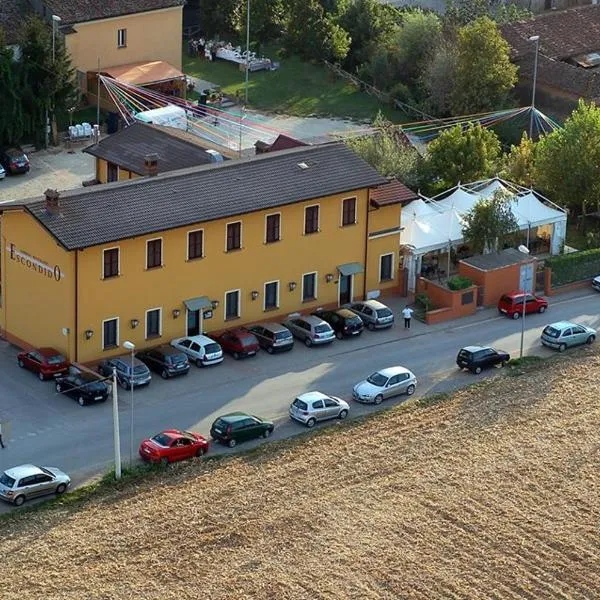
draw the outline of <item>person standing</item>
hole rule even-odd
[[[412,315],[414,311],[407,304],[403,310],[402,309],[402,313],[404,320],[404,325],[405,329],[410,329],[410,327]]]
[[[5,448],[5,444],[4,446],[2,435],[3,431],[3,425],[1,421],[0,423],[0,446],[3,450]]]

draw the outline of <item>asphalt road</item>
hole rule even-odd
[[[416,396],[448,391],[472,383],[477,377],[486,377],[499,373],[495,368],[479,376],[457,370],[455,362],[457,352],[463,345],[489,344],[518,356],[522,323],[498,315],[495,310],[488,310],[471,317],[433,328],[416,322],[408,332],[398,323],[390,330],[375,332],[366,331],[359,338],[334,342],[326,347],[307,348],[297,342],[292,352],[273,356],[261,351],[256,357],[236,361],[227,356],[221,365],[202,369],[192,366],[188,376],[165,381],[155,374],[150,387],[134,391],[134,416],[133,457],[136,462],[139,443],[143,438],[169,427],[191,429],[207,435],[211,424],[218,414],[239,410],[274,419],[277,427],[271,440],[286,437],[305,431],[303,426],[289,420],[286,412],[295,395],[317,389],[347,399],[351,406],[350,417],[379,409],[371,405],[360,405],[351,400],[352,385],[379,368],[400,364],[412,370],[419,380]],[[82,407],[71,399],[56,393],[52,383],[38,381],[35,375],[17,368],[14,349],[5,343],[0,349],[0,420],[10,420],[11,437],[6,449],[0,451],[0,471],[15,465],[29,462],[58,467],[69,473],[75,486],[110,468],[113,459],[112,402]],[[527,316],[525,323],[525,354],[548,355],[553,353],[540,345],[539,337],[544,324],[560,320],[572,320],[600,329],[599,296],[596,292],[581,292],[579,296],[553,300],[547,314]],[[128,463],[130,454],[131,394],[119,388],[119,411],[123,463]],[[210,452],[233,453],[244,444],[233,450],[214,444]],[[383,404],[402,402],[407,397],[398,397]],[[0,512],[8,510],[9,506],[0,502]]]

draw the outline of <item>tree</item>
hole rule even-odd
[[[197,12],[202,29],[203,35],[211,38],[216,35],[223,35],[233,33],[239,28],[240,16],[241,6],[240,0],[220,0],[216,3],[215,0],[198,0],[198,5]],[[250,20],[254,22],[253,15]]]
[[[5,44],[3,30],[0,27],[0,90],[4,90],[0,95],[0,140],[5,144],[10,145],[18,143],[23,135],[24,127],[24,123],[20,90],[17,69],[18,65],[13,58],[13,52]]]
[[[487,17],[482,17],[458,30],[458,51],[452,98],[453,114],[469,114],[505,106],[509,93],[517,82],[517,67],[510,62],[509,46],[500,33],[496,24]]]
[[[493,0],[446,0],[446,6],[445,19],[448,24],[455,26],[459,26],[467,24],[481,17],[486,16],[494,20],[500,25],[510,22],[521,20],[526,20],[532,16],[531,11],[522,8],[513,3],[507,4],[503,1]]]
[[[513,197],[498,189],[491,197],[479,200],[468,213],[464,215],[464,224],[462,228],[464,240],[475,253],[486,253],[497,252],[503,247],[505,242],[518,230],[518,223],[510,208]]]
[[[535,158],[536,144],[524,131],[519,145],[511,145],[510,151],[503,157],[502,161],[503,165],[501,173],[503,177],[513,182],[523,186],[530,187],[534,186],[534,178]]]
[[[427,96],[427,101],[429,105],[428,109],[438,116],[444,116],[450,114],[453,90],[454,74],[456,70],[458,51],[455,43],[449,40],[439,44],[432,54],[427,64],[425,65],[421,84],[424,89]]]
[[[536,149],[535,174],[536,184],[555,202],[566,207],[571,207],[584,215],[590,208],[598,210],[600,194],[600,130],[600,109],[593,102],[587,103],[581,99],[577,108],[565,122],[563,128],[541,137]]]
[[[469,123],[463,131],[462,125],[457,125],[441,134],[428,145],[428,167],[430,172],[435,175],[439,187],[445,188],[454,186],[459,182],[467,182],[477,180],[494,175],[501,150],[500,141],[494,132],[484,128],[479,124]]]

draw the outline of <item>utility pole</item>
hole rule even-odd
[[[112,384],[112,398],[113,420],[114,455],[115,467],[115,477],[118,481],[121,477],[121,465],[120,442],[119,420],[118,407],[118,396],[117,379],[116,368],[113,367]]]
[[[528,41],[535,42],[535,49],[534,68],[533,79],[532,96],[530,112],[529,138],[532,139],[533,131],[533,126],[535,114],[535,99],[537,76],[538,57],[539,51],[539,35],[528,37]]]
[[[99,128],[100,124],[100,59],[98,56],[97,78],[97,115],[96,123]]]

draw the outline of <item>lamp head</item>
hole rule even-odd
[[[131,351],[135,349],[135,344],[129,341],[125,341],[122,346],[126,349]]]

